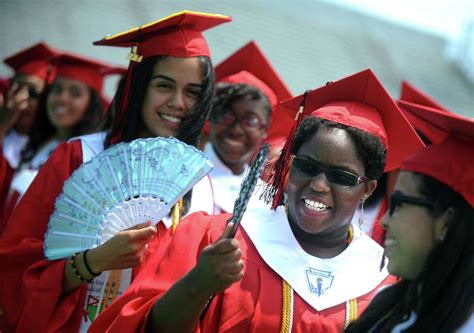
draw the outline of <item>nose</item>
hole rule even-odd
[[[182,92],[177,90],[177,91],[174,92],[170,98],[168,105],[173,108],[180,111],[184,111],[185,109],[185,104],[184,95]]]
[[[311,178],[310,185],[313,190],[317,192],[329,192],[330,190],[330,184],[326,177],[325,173],[324,172],[320,172],[317,176]]]

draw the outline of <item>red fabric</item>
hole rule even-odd
[[[474,138],[474,122],[471,122],[471,139],[462,138],[451,136],[441,143],[429,146],[405,160],[400,170],[412,171],[428,175],[449,186],[455,191],[463,196],[470,205],[474,208],[474,156],[473,152]]]
[[[5,202],[4,210],[3,211],[1,217],[1,223],[3,224],[3,228],[0,228],[0,235],[5,228],[6,228],[7,222],[9,219],[20,198],[20,194],[16,191],[15,191],[9,195],[8,196]]]
[[[19,332],[77,332],[82,318],[86,287],[85,285],[66,295],[61,295],[61,290],[65,260],[47,261],[43,255],[43,241],[50,215],[53,211],[55,200],[61,191],[64,182],[82,162],[82,152],[80,140],[68,143],[64,143],[59,146],[44,165],[13,213],[0,240],[0,269],[2,276],[0,287],[0,304],[9,327]],[[167,232],[160,222],[158,226],[158,235],[149,245],[145,258],[152,253],[159,259],[157,245]],[[137,267],[138,272],[142,267]]]
[[[6,219],[4,216],[6,208],[9,191],[11,183],[15,170],[10,166],[8,162],[3,155],[3,150],[1,145],[0,148],[0,236],[6,225]]]
[[[380,138],[384,141],[383,136],[386,137],[385,144],[387,148],[387,158],[384,172],[398,168],[405,157],[415,152],[424,146],[422,142],[412,127],[378,79],[369,68],[360,72],[308,92],[304,112],[307,116],[312,115],[337,122],[363,130]],[[295,115],[304,95],[300,95],[281,104],[290,114]],[[344,111],[333,112],[336,105],[341,106]],[[329,105],[333,107],[323,110],[317,110]],[[356,105],[365,104],[365,108],[356,107]]]
[[[402,81],[401,89],[401,93],[400,100],[404,100],[404,101],[433,108],[444,111],[449,113],[450,111],[435,100],[408,82],[406,81]]]
[[[384,196],[378,213],[376,217],[374,225],[373,225],[371,238],[375,240],[376,242],[382,246],[384,246],[384,243],[386,231],[385,230],[382,226],[381,221],[385,214],[388,208],[388,197]]]
[[[43,80],[47,80],[50,84],[54,79],[55,75],[55,71],[51,64],[52,59],[58,55],[60,52],[52,48],[45,43],[38,43],[11,56],[5,59],[4,62],[9,66],[17,73],[27,75],[35,76]]]
[[[214,216],[208,216],[202,213],[195,213],[182,221],[179,225],[168,249],[160,264],[156,261],[143,263],[149,271],[135,280],[131,287],[92,324],[89,332],[143,332],[147,317],[155,301],[185,273],[195,266],[200,251],[206,246],[219,238],[230,215],[226,214]],[[194,332],[279,332],[281,324],[282,298],[282,280],[262,259],[243,229],[239,229],[236,236],[239,241],[245,268],[244,278],[214,298],[204,318]],[[294,292],[293,332],[341,332],[344,324],[345,314],[345,303],[332,308],[319,312],[313,309]],[[358,298],[358,310],[359,314],[364,310],[378,288],[372,292]],[[393,283],[394,279],[389,276],[382,284]]]
[[[99,41],[94,42],[94,45],[102,45],[126,47],[137,46],[137,53],[145,58],[156,55],[172,56],[186,58],[200,56],[206,56],[210,57],[210,52],[206,41],[201,32],[220,24],[231,21],[230,17],[222,15],[185,11],[175,13],[157,21],[129,30],[129,31],[105,38]]]
[[[292,97],[291,93],[287,86],[255,41],[250,41],[215,67],[216,77],[216,81],[220,82],[241,83],[249,84],[258,88],[268,97],[272,107],[274,109],[277,103]]]

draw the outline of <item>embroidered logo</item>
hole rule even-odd
[[[334,277],[329,271],[324,271],[316,269],[309,267],[306,271],[306,276],[309,288],[311,292],[316,294],[319,296],[327,294],[333,283]]]

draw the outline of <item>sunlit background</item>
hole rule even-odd
[[[158,19],[171,13],[185,9],[231,15],[233,22],[205,32],[216,64],[251,39],[256,40],[293,92],[297,94],[343,77],[369,67],[373,69],[394,98],[398,98],[401,80],[406,80],[433,97],[451,111],[474,118],[474,1],[458,0],[358,0],[321,1],[311,0],[272,1],[268,0],[161,1],[113,0],[0,0],[0,55],[2,59],[11,54],[42,40],[55,47],[126,66],[127,49],[91,46],[93,41]],[[0,64],[0,76],[8,76],[12,73],[5,65]],[[112,80],[107,85],[108,96],[112,95],[116,82]]]

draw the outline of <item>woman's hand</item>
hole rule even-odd
[[[16,123],[22,111],[28,107],[28,101],[29,95],[27,86],[19,87],[17,83],[14,83],[12,87],[7,91],[4,97],[0,98],[0,138],[3,138],[6,134]]]
[[[90,250],[87,254],[87,259],[93,272],[98,273],[107,270],[131,268],[141,263],[144,254],[148,244],[155,235],[157,230],[155,226],[149,221],[148,222],[140,224],[122,231],[118,233],[106,242],[96,248]]]
[[[220,293],[234,283],[242,279],[244,273],[243,270],[244,265],[241,259],[241,254],[238,241],[233,238],[228,238],[232,230],[232,224],[228,224],[222,236],[214,243],[204,248],[200,254],[197,265],[194,269],[195,276],[197,279],[195,286],[199,294],[210,295]]]

